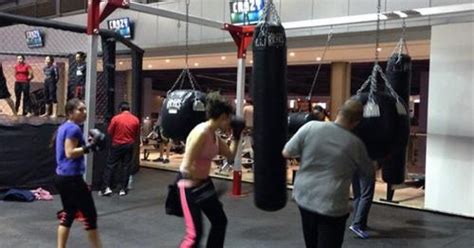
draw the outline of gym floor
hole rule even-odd
[[[418,209],[424,209],[424,190],[421,188],[405,188],[401,189],[397,189],[394,196],[393,200],[399,202],[398,204],[394,203],[393,204]],[[163,164],[162,162],[154,162],[150,160],[158,158],[159,154],[156,149],[150,151],[149,161],[140,160],[140,165],[143,167],[172,171],[178,171],[183,157],[184,155],[172,153],[170,155],[170,163]],[[379,169],[377,176],[377,178],[374,199],[375,202],[381,202],[381,200],[386,198],[386,191],[387,184],[382,180]],[[210,175],[216,178],[222,178],[232,180],[232,171],[219,172],[217,165],[213,163]],[[242,182],[253,182],[253,174],[250,169],[242,168]],[[287,170],[287,177],[288,189],[292,189],[291,183],[293,176],[293,167],[289,167]],[[143,158],[143,146],[140,156]],[[392,203],[383,202],[386,204],[392,204]]]
[[[165,214],[164,205],[167,184],[173,181],[176,173],[158,170],[142,168],[135,178],[134,190],[124,197],[99,197],[95,191],[94,196],[99,216],[99,228],[104,247],[124,248],[145,247],[176,247],[184,233],[183,219]],[[474,248],[474,220],[375,204],[372,209],[369,224],[371,228],[371,240],[361,240],[355,237],[347,230],[343,247],[466,247]],[[237,199],[225,194],[221,199],[229,220],[225,247],[252,247],[291,248],[304,247],[299,213],[295,203],[290,200],[284,209],[276,212],[266,212],[258,210],[253,204],[253,196],[251,195]],[[56,194],[53,202],[36,201],[32,203],[0,202],[0,248],[37,247],[55,247],[56,235],[57,222],[54,214],[62,207],[59,198]],[[80,223],[74,223],[69,242],[69,247],[88,247],[86,235]],[[214,179],[217,187],[231,187],[231,182]],[[252,191],[252,185],[243,183],[243,191]]]

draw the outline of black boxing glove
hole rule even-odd
[[[106,142],[106,138],[104,133],[97,129],[93,129],[89,130],[89,142],[87,145],[83,146],[84,152],[85,153],[93,152],[102,150],[105,148]]]
[[[93,143],[89,143],[89,144],[82,146],[84,153],[85,154],[87,154],[91,152],[97,151],[99,150],[97,145]]]
[[[243,118],[234,116],[231,121],[230,124],[230,125],[232,129],[233,139],[237,139],[236,140],[240,139],[241,134],[242,132],[245,128],[245,122]]]

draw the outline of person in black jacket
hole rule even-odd
[[[6,101],[8,105],[11,109],[13,114],[15,115],[17,114],[13,100],[11,99],[11,95],[9,92],[6,84],[7,82],[3,72],[3,68],[1,62],[0,63],[0,99],[2,99]]]

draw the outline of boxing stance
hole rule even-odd
[[[101,149],[105,143],[105,135],[96,129],[89,130],[89,142],[87,145],[83,137],[83,134],[79,125],[85,121],[86,117],[86,106],[80,99],[71,99],[66,103],[65,112],[68,120],[59,127],[54,138],[55,142],[56,158],[57,165],[56,170],[55,185],[60,195],[63,208],[57,215],[60,222],[58,229],[57,244],[58,248],[65,248],[69,234],[70,228],[75,218],[80,219],[84,224],[92,247],[102,247],[97,230],[97,214],[93,199],[90,191],[82,176],[85,170],[84,154]]]
[[[218,248],[224,246],[224,243],[227,221],[222,204],[219,200],[213,183],[209,177],[212,159],[219,154],[225,156],[228,160],[233,160],[235,156],[242,131],[245,127],[245,122],[240,119],[230,119],[234,109],[224,98],[217,93],[209,93],[207,99],[206,110],[208,121],[198,124],[190,133],[187,138],[184,158],[180,167],[180,172],[178,176],[178,185],[181,204],[186,226],[186,234],[180,245],[181,248],[198,247],[202,236],[202,217],[201,213],[204,213],[211,223],[211,228],[209,233],[206,247]],[[229,148],[227,144],[216,135],[216,131],[228,129],[229,125],[232,129],[233,133],[233,139]]]
[[[348,203],[351,180],[355,171],[366,177],[373,177],[374,169],[363,142],[350,131],[357,125],[362,118],[363,105],[359,102],[354,100],[347,100],[341,108],[334,123],[328,122],[311,121],[302,126],[292,138],[286,144],[282,153],[284,157],[289,158],[300,157],[300,168],[295,177],[293,196],[300,210],[306,248],[325,247],[330,247],[334,248],[342,246],[346,221],[349,215]]]

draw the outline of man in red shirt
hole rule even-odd
[[[15,94],[16,98],[15,107],[16,112],[18,112],[20,104],[21,98],[23,92],[23,115],[27,115],[30,116],[29,96],[30,92],[30,82],[33,78],[33,72],[31,66],[25,63],[25,57],[22,55],[17,55],[17,62],[18,62],[15,66]]]
[[[103,177],[103,188],[98,194],[102,196],[109,196],[112,194],[111,185],[111,181],[116,168],[119,166],[120,174],[118,185],[120,188],[119,196],[123,196],[127,194],[127,187],[133,155],[134,144],[137,140],[139,134],[140,126],[139,119],[130,112],[130,105],[126,102],[122,102],[119,108],[121,112],[113,117],[108,128],[108,132],[112,140],[112,145],[110,149]]]

